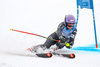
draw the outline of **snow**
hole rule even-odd
[[[76,58],[74,59],[70,59],[62,57],[53,56],[52,58],[42,58],[34,57],[26,56],[22,55],[24,56],[20,55],[12,55],[5,53],[7,54],[0,54],[1,59],[0,57],[1,62],[0,60],[0,66],[3,67],[41,67],[41,66],[45,67],[49,67],[53,66],[54,67],[54,66],[59,67],[63,67],[61,66],[66,67],[67,66],[71,67],[75,66],[76,67],[81,67],[79,66],[84,67],[84,66],[87,67],[99,67],[100,63],[99,65],[100,58],[99,60],[100,54],[99,53],[87,52],[88,53],[84,52],[80,52],[76,53]]]
[[[93,49],[95,48],[95,41],[93,24],[92,11],[88,9],[80,9],[79,21],[77,29],[78,29],[78,32],[75,41],[75,43],[72,49],[69,51],[72,52],[76,54],[76,58],[75,59],[71,59],[60,57],[54,56],[51,58],[41,58],[35,57],[30,53],[27,52],[26,49],[31,46],[44,43],[46,39],[39,37],[17,32],[10,31],[10,29],[15,29],[24,31],[36,34],[42,35],[47,37],[49,35],[55,31],[56,31],[57,27],[60,22],[64,21],[64,16],[68,14],[72,14],[76,17],[77,13],[76,4],[76,0],[0,0],[0,67],[42,67],[40,66],[47,67],[67,67],[65,66],[72,67],[99,67],[100,58],[100,29],[100,22],[99,24],[100,18],[99,20],[100,11],[99,6],[100,8],[100,1],[98,0],[94,0],[94,8],[96,24],[97,32],[98,43],[99,47],[97,51],[97,49]],[[87,49],[92,47],[94,48],[90,50],[91,49]],[[65,48],[66,52],[67,54],[67,50]],[[30,55],[27,55],[28,54]]]

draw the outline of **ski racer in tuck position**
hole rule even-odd
[[[58,26],[57,31],[56,31],[49,36],[48,37],[48,38],[52,38],[51,39],[47,39],[45,43],[43,44],[32,47],[30,51],[33,52],[39,53],[44,52],[45,52],[45,50],[50,48],[52,45],[56,45],[56,48],[53,50],[62,49],[63,47],[70,48],[68,49],[72,48],[72,47],[74,43],[74,41],[77,31],[76,27],[74,30],[72,30],[76,23],[75,21],[75,17],[72,15],[66,15],[63,23],[62,21]],[[59,40],[61,40],[59,42],[51,40],[52,39]]]

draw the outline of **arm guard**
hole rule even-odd
[[[59,24],[56,32],[59,38],[59,36],[62,36],[62,31],[65,25],[64,26],[64,22],[63,22]]]

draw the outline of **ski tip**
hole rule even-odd
[[[70,59],[71,58],[75,58],[75,54],[69,54]]]

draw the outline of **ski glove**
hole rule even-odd
[[[67,46],[65,47],[70,49],[72,46],[68,43],[65,42],[64,45]]]
[[[60,36],[59,38],[61,43],[65,43],[66,40],[64,36]]]

